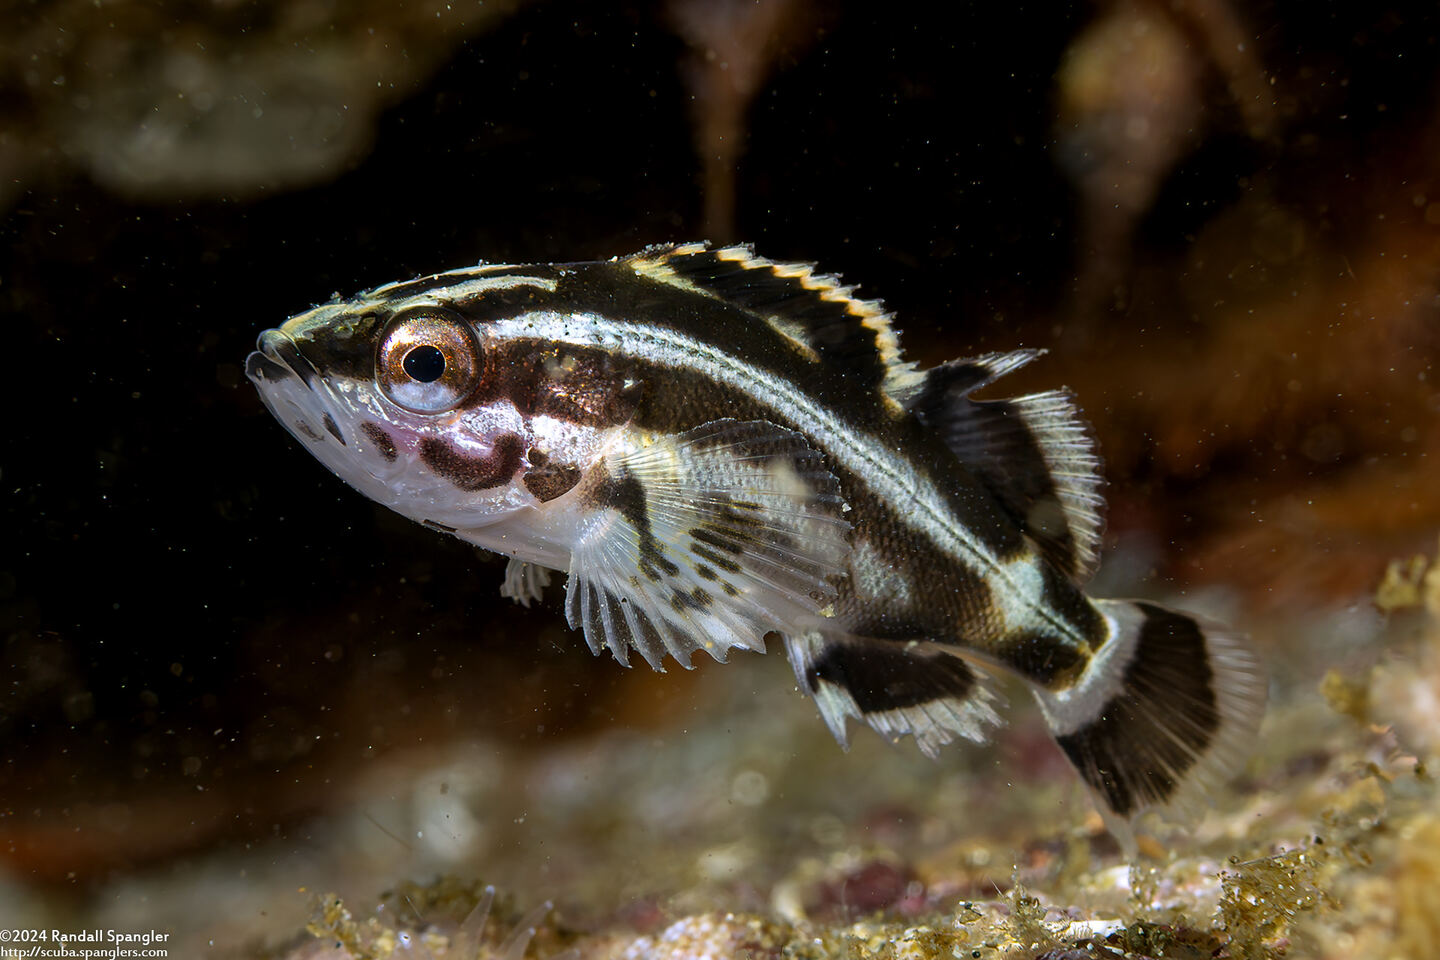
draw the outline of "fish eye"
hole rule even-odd
[[[471,393],[480,374],[480,350],[470,327],[459,319],[434,307],[395,317],[387,326],[381,338],[376,365],[376,380],[383,394],[398,406],[415,413],[438,414],[455,408]]]
[[[430,344],[422,344],[413,348],[407,352],[402,363],[404,372],[417,382],[424,383],[432,383],[440,379],[444,374],[446,367],[445,355],[440,349]]]

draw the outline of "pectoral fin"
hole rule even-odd
[[[624,664],[632,647],[658,670],[666,653],[688,668],[692,652],[702,649],[721,661],[732,646],[763,652],[766,632],[822,622],[847,564],[849,527],[836,480],[803,436],[767,422],[718,420],[679,435],[654,438],[607,457],[577,491],[586,517],[573,551],[565,605],[571,627],[583,629],[591,650],[608,649]]]

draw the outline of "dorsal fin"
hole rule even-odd
[[[939,431],[954,454],[985,486],[1049,562],[1079,583],[1088,579],[1097,565],[1102,531],[1101,465],[1092,436],[1067,392],[1059,390],[1002,400],[972,400],[969,394],[1038,357],[1042,351],[1022,350],[949,362],[925,373],[921,384],[902,400],[921,420]]]
[[[992,353],[973,358],[953,360],[918,374],[909,385],[909,390],[895,397],[906,409],[924,415],[938,406],[943,406],[947,397],[961,397],[986,386],[1003,376],[1020,368],[1044,354],[1043,349],[1023,348],[1006,353]]]
[[[879,301],[861,299],[836,276],[818,272],[812,263],[777,262],[757,255],[748,244],[714,248],[704,243],[653,246],[623,260],[639,275],[738,305],[762,316],[775,332],[812,360],[836,365],[856,376],[869,372],[877,384],[892,398],[917,388],[920,377],[913,364],[902,360],[898,336],[891,323],[891,315]]]

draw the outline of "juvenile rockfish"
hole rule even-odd
[[[698,649],[721,661],[732,647],[764,652],[768,633],[779,634],[798,679],[842,744],[848,717],[860,717],[888,739],[910,734],[928,756],[959,736],[979,742],[999,719],[984,673],[1001,669],[1027,681],[1055,738],[1119,833],[1149,808],[1188,813],[1201,792],[1231,772],[1249,750],[1264,708],[1265,680],[1255,657],[1235,633],[1148,602],[1089,599],[1081,590],[1097,564],[1101,531],[1100,462],[1068,393],[1051,391],[1005,400],[975,400],[970,394],[1039,355],[1031,349],[959,360],[923,372],[903,359],[889,313],[808,265],[771,262],[745,247],[661,246],[607,262],[518,266],[482,265],[386,286],[312,309],[263,334],[246,368],[268,408],[317,458],[356,489],[406,516],[511,558],[502,592],[524,604],[539,596],[551,570],[566,571],[566,616],[596,654],[606,648],[623,664],[634,649],[657,670],[667,654],[685,666]]]

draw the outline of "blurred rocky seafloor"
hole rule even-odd
[[[836,746],[779,657],[736,656],[733,663],[657,679],[676,686],[665,722],[591,733],[527,750],[502,731],[372,761],[331,803],[329,813],[286,845],[255,843],[124,877],[105,885],[87,924],[174,930],[178,955],[332,958],[415,957],[991,957],[1427,957],[1439,942],[1440,812],[1432,771],[1440,768],[1440,568],[1418,558],[1393,567],[1379,598],[1383,614],[1366,605],[1258,628],[1273,663],[1273,701],[1254,759],[1202,822],[1187,830],[1150,822],[1136,863],[1127,864],[1019,690],[1010,690],[1014,720],[988,747],[952,748],[939,764],[857,728],[848,754]],[[36,900],[32,913],[61,928],[79,920]]]

